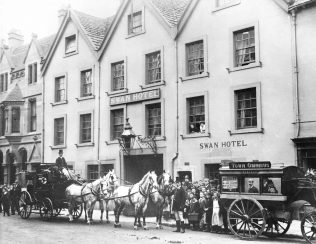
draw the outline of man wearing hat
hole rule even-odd
[[[176,225],[177,229],[173,232],[179,232],[183,233],[185,232],[185,228],[183,216],[183,212],[185,204],[186,198],[186,194],[181,182],[177,182],[176,185],[176,189],[173,198],[172,207],[172,211],[173,209],[176,220]]]
[[[68,179],[70,179],[71,178],[68,171],[68,167],[65,159],[63,156],[63,150],[60,149],[59,152],[59,156],[56,160],[55,163],[58,168],[67,178]]]

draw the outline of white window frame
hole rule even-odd
[[[161,135],[154,138],[157,140],[164,140],[166,139],[165,132],[165,99],[160,99],[158,100],[152,100],[144,102],[143,103],[142,109],[143,119],[144,126],[142,126],[143,130],[142,134],[146,136],[148,136],[147,126],[148,126],[147,107],[147,106],[152,104],[156,104],[160,103],[161,107]]]
[[[259,23],[258,21],[254,21],[247,24],[242,25],[231,28],[230,27],[229,33],[230,39],[229,37],[229,42],[230,58],[230,66],[231,67],[227,68],[228,72],[233,72],[252,68],[261,67],[262,65],[261,61],[260,60],[260,42],[259,37],[260,39],[259,32]],[[241,31],[245,29],[251,28],[253,27],[254,28],[255,42],[255,62],[249,64],[244,66],[241,66],[237,67],[235,61],[235,42],[234,38],[235,32]]]
[[[118,143],[118,141],[117,139],[113,139],[113,134],[112,130],[113,126],[112,117],[112,111],[115,110],[123,109],[123,117],[124,115],[123,122],[123,127],[124,127],[127,116],[127,106],[128,105],[124,104],[123,105],[111,107],[110,110],[109,119],[110,117],[109,126],[109,141],[106,141],[107,144],[114,144]]]
[[[257,133],[263,133],[264,131],[263,127],[262,126],[262,104],[261,99],[262,101],[261,94],[261,82],[254,82],[256,83],[252,83],[241,85],[231,87],[231,107],[233,110],[231,114],[232,115],[231,122],[231,130],[228,131],[230,135],[238,134]],[[237,129],[237,117],[236,110],[237,112],[236,95],[236,91],[247,89],[249,89],[250,88],[255,88],[256,90],[256,94],[257,114],[257,127],[241,129]]]
[[[77,30],[77,32],[66,36],[64,40],[64,57],[72,56],[73,55],[78,54],[79,50],[78,52],[78,41],[79,33]],[[75,46],[76,44],[75,50],[71,52],[67,52],[66,47],[67,49],[67,39],[71,38],[72,37],[75,36]]]
[[[209,96],[208,91],[202,91],[200,92],[191,93],[183,95],[183,118],[179,121],[184,121],[182,130],[182,134],[180,135],[182,139],[192,138],[205,137],[209,137],[211,136],[209,122]],[[205,112],[205,133],[192,133],[190,134],[188,130],[189,121],[188,100],[188,99],[196,97],[200,97],[198,96],[203,96],[204,98]]]
[[[53,139],[52,144],[54,146],[49,146],[53,149],[57,149],[66,148],[67,142],[66,143],[67,137],[67,114],[65,114],[55,117],[54,118],[52,124],[53,122],[52,128],[54,128],[53,131],[53,136],[52,141]],[[55,145],[55,131],[56,133],[55,128],[56,130],[55,125],[55,120],[57,119],[63,119],[64,121],[64,143],[59,145]]]
[[[221,5],[219,5],[219,1],[221,0],[214,0],[213,3],[214,4],[213,7],[213,12],[214,12],[225,9],[230,7],[235,6],[241,3],[241,0],[231,0],[230,3],[225,4]]]
[[[110,86],[107,93],[109,96],[114,95],[120,94],[122,93],[126,93],[128,92],[127,85],[127,80],[128,82],[127,75],[127,58],[126,56],[123,58],[119,58],[113,59],[109,61],[109,74]],[[123,62],[122,61],[124,62],[124,88],[120,90],[116,91],[113,91],[113,80],[112,69],[112,65],[119,62]]]
[[[164,59],[164,48],[162,45],[160,48],[150,49],[143,52],[143,63],[144,71],[143,75],[144,79],[143,84],[140,86],[142,90],[143,89],[159,86],[164,85],[166,84],[165,80]],[[154,83],[150,84],[147,84],[147,55],[149,55],[156,52],[160,52],[160,59],[161,65],[160,63],[161,73],[161,81],[159,82]]]
[[[68,74],[66,73],[60,73],[62,74],[58,74],[54,76],[54,80],[53,87],[54,85],[53,92],[54,92],[53,97],[53,102],[50,104],[53,106],[64,104],[67,104],[68,102]],[[64,77],[65,81],[65,100],[57,102],[56,101],[56,79],[62,77]]]
[[[136,33],[131,33],[130,35],[129,30],[129,16],[131,15],[130,11],[127,11],[126,19],[127,27],[127,37],[125,38],[129,38],[140,35],[145,33],[145,7],[140,8],[134,9],[133,10],[133,14],[139,12],[141,12],[142,16],[142,30],[140,32]]]
[[[182,47],[182,54],[180,60],[183,60],[183,62],[180,62],[183,66],[181,74],[182,73],[183,74],[181,78],[180,76],[181,81],[184,81],[196,79],[207,77],[209,77],[208,58],[208,41],[207,35],[203,35],[203,36],[193,38],[193,39],[186,40],[186,42],[181,45]],[[187,66],[188,68],[187,51],[187,45],[198,41],[203,41],[203,45],[204,65],[204,69],[203,73],[197,75],[193,75],[189,76],[188,73]]]
[[[79,91],[79,96],[77,97],[76,98],[77,101],[81,101],[85,100],[94,99],[95,97],[95,69],[93,65],[93,67],[89,66],[85,67],[84,67],[78,70],[79,77],[78,78],[80,84]],[[91,70],[92,74],[91,75],[92,88],[91,86],[92,95],[88,96],[82,96],[82,83],[81,76],[82,72],[89,71],[87,70]]]
[[[76,147],[83,147],[90,146],[94,146],[94,110],[88,110],[86,111],[82,111],[78,113],[78,143],[74,145],[76,145]],[[81,132],[81,125],[80,120],[82,115],[86,115],[87,114],[91,114],[91,141],[89,142],[81,142],[82,135]]]

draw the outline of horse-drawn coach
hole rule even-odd
[[[301,231],[303,236],[307,242],[312,243],[316,242],[316,194],[316,183],[313,175],[307,176],[300,168],[293,166],[287,167],[271,168],[271,162],[241,162],[237,163],[230,163],[228,167],[221,167],[220,172],[221,198],[227,211],[227,219],[228,225],[232,233],[236,236],[243,239],[254,239],[262,234],[272,238],[284,235],[288,230],[293,220],[297,220],[301,221]]]

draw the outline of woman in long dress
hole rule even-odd
[[[223,224],[223,219],[220,213],[219,197],[219,193],[218,192],[214,192],[213,197],[213,205],[212,222],[212,231],[217,232],[221,231],[221,227]]]

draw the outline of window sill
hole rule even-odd
[[[194,133],[190,134],[180,135],[181,139],[185,140],[183,139],[198,138],[207,137],[211,138],[211,133],[209,132],[205,132],[207,133]]]
[[[52,106],[56,106],[66,104],[68,103],[68,100],[66,100],[64,101],[51,103]]]
[[[79,53],[77,49],[76,51],[70,52],[69,53],[65,53],[64,58],[71,57],[69,56],[77,55]]]
[[[74,145],[78,148],[79,147],[89,147],[94,146],[94,143],[92,142],[88,142],[86,143],[82,143],[76,144]]]
[[[37,82],[32,82],[27,84],[29,85],[27,86],[34,86],[38,84]]]
[[[106,145],[110,145],[119,144],[118,140],[113,140],[109,141],[105,141]]]
[[[159,86],[166,85],[165,81],[163,79],[162,81],[155,83],[150,84],[140,85],[140,88],[143,89],[141,90],[146,89]]]
[[[226,68],[228,72],[229,73],[242,70],[254,68],[258,67],[262,67],[262,64],[260,60],[259,62],[251,63],[245,66],[235,67],[230,68]]]
[[[239,0],[237,0],[229,4],[224,5],[219,7],[215,7],[213,11],[211,12],[216,12],[227,8],[235,6],[240,4],[241,1]]]
[[[107,92],[105,93],[109,96],[113,96],[118,94],[127,93],[128,93],[128,89],[126,88],[124,88],[124,89],[116,91]]]
[[[247,129],[232,130],[228,130],[228,131],[230,135],[231,136],[237,134],[244,134],[257,133],[261,133],[263,134],[264,132],[264,128],[249,128]]]
[[[143,30],[140,32],[132,34],[130,34],[125,38],[127,39],[140,35],[144,34],[145,32],[145,30]]]
[[[38,135],[42,134],[36,131],[31,131],[33,132],[28,132],[27,135],[29,136],[33,136],[31,135],[35,136],[33,135]]]
[[[79,102],[81,101],[95,99],[95,95],[89,95],[91,96],[80,97],[75,99]]]
[[[184,81],[196,79],[202,78],[209,77],[209,72],[203,72],[202,74],[189,76],[181,77],[180,76],[180,80],[183,82]]]
[[[61,149],[66,149],[66,145],[57,145],[55,146],[48,146],[52,149],[50,150]]]

